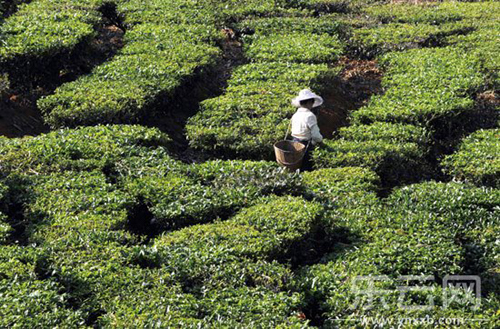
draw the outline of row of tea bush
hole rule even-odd
[[[289,102],[301,89],[309,88],[319,93],[326,91],[340,68],[331,68],[330,64],[335,63],[344,50],[344,44],[340,39],[339,34],[343,33],[344,27],[337,19],[335,15],[328,14],[323,7],[319,17],[311,17],[312,13],[299,11],[284,17],[281,15],[262,18],[248,18],[237,23],[236,30],[241,31],[244,54],[249,63],[236,68],[228,82],[228,87],[223,95],[203,101],[199,112],[190,119],[186,127],[187,136],[192,146],[198,149],[216,153],[246,158],[266,159],[271,158],[273,143],[286,135],[289,119],[295,111]],[[308,3],[296,4],[308,8]]]

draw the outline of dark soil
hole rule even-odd
[[[344,67],[337,80],[333,81],[327,93],[322,95],[324,99],[324,105],[320,108],[318,116],[318,123],[322,135],[326,138],[331,138],[336,130],[341,127],[348,125],[348,116],[350,112],[354,111],[364,105],[372,95],[377,94],[382,92],[381,81],[382,77],[382,73],[375,60],[359,60],[346,58],[342,58],[338,64]]]

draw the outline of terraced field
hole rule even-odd
[[[498,328],[500,324],[500,129],[499,104],[500,4],[495,1],[254,0],[48,0],[16,1],[0,0],[0,257],[0,327],[15,328],[75,327],[242,328]],[[288,172],[274,163],[272,144],[283,138],[294,109],[289,102],[302,88],[310,88],[326,100],[317,117],[326,140],[312,152],[314,171]]]

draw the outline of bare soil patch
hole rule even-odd
[[[318,116],[318,124],[322,133],[325,138],[331,138],[337,129],[348,124],[348,116],[350,112],[354,111],[364,105],[372,95],[381,93],[382,89],[381,85],[382,73],[375,60],[362,60],[352,59],[345,57],[340,60],[338,64],[344,67],[336,80],[333,81],[328,93],[322,95],[324,99],[324,105],[320,108]]]

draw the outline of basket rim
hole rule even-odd
[[[307,147],[301,143],[297,141],[293,141],[283,140],[281,141],[275,142],[273,146],[281,151],[289,153],[295,152],[293,151],[288,151],[283,149],[278,146],[276,146],[280,143],[286,142],[287,143],[300,144],[302,147],[301,151]]]

